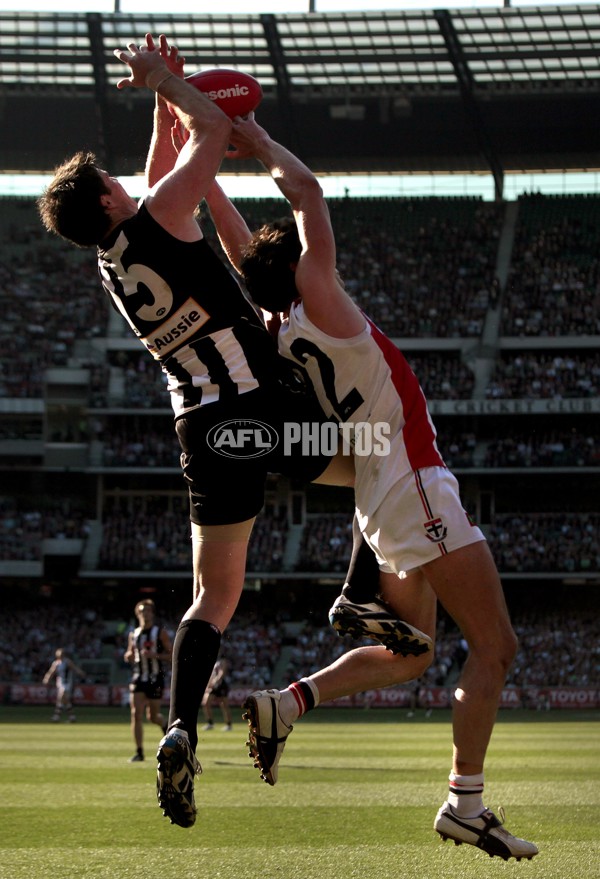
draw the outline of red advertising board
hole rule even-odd
[[[500,708],[527,708],[539,710],[558,709],[600,709],[600,690],[592,687],[561,687],[511,688],[503,689]],[[406,687],[390,687],[340,698],[324,704],[334,707],[367,708],[409,708],[412,693]],[[74,704],[80,706],[126,706],[130,698],[127,685],[110,686],[104,685],[82,684],[75,687],[73,695]],[[54,705],[55,688],[37,684],[0,684],[0,698],[3,704],[40,705]],[[419,690],[420,708],[450,708],[453,689],[444,687],[430,687]],[[229,701],[234,706],[240,706],[248,694],[248,688],[237,688],[230,692]],[[166,690],[163,697],[163,704],[168,705],[170,692]]]

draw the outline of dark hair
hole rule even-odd
[[[101,196],[110,192],[99,173],[96,157],[92,152],[79,152],[57,168],[53,179],[37,202],[37,206],[42,222],[47,230],[56,234],[81,247],[93,246],[101,242],[110,229],[111,222],[100,201]]]
[[[272,313],[287,310],[298,294],[295,282],[295,267],[300,257],[301,245],[295,221],[288,217],[263,226],[254,233],[249,243],[244,249],[241,270],[248,293],[257,305]]]

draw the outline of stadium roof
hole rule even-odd
[[[506,9],[239,15],[164,15],[36,13],[0,13],[0,164],[5,171],[48,171],[77,148],[92,148],[115,174],[131,174],[141,169],[150,133],[152,97],[146,90],[117,90],[114,84],[124,70],[111,51],[133,39],[140,42],[145,32],[166,33],[185,55],[187,72],[216,66],[241,68],[260,79],[265,95],[257,117],[275,137],[297,152],[316,172],[491,171],[500,188],[504,171],[596,169],[600,167],[600,5]]]

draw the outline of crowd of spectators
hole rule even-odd
[[[496,205],[468,199],[367,200],[336,200],[330,204],[338,250],[338,268],[349,293],[383,331],[392,336],[462,338],[480,335],[488,308],[496,296],[495,260],[501,225],[501,213]]]
[[[103,516],[103,533],[98,565],[101,570],[180,571],[191,570],[192,561],[188,503],[186,495],[171,495],[167,500],[141,497],[130,497],[127,501],[108,504]],[[264,509],[257,518],[249,541],[247,571],[252,572],[281,571],[288,532],[287,518],[285,514],[276,510]]]
[[[271,509],[265,509],[257,516],[248,545],[247,570],[253,572],[273,572],[282,571],[284,564],[284,557],[288,533],[288,520],[285,512]]]
[[[83,511],[67,501],[56,503],[47,502],[43,508],[27,509],[20,507],[14,498],[0,497],[0,561],[41,561],[42,555],[43,541],[47,539],[85,539],[89,533],[87,523]]]
[[[572,513],[526,512],[528,513],[496,515],[488,534],[489,545],[500,571],[504,573],[553,572],[571,573],[596,571],[600,570],[600,512]]]
[[[311,516],[307,518],[303,531],[297,560],[295,566],[296,571],[324,571],[344,573],[347,569],[352,549],[352,514],[330,514],[319,516]]]
[[[600,570],[600,512],[557,513],[535,512],[496,515],[487,532],[488,541],[501,573],[521,573],[584,572]],[[296,565],[297,571],[345,572],[350,559],[352,547],[351,518],[349,514],[310,516],[304,529],[300,552]]]
[[[513,624],[519,640],[518,652],[507,678],[506,686],[597,686],[600,682],[600,667],[599,624],[592,614],[576,611],[566,614],[527,611],[513,613]],[[292,651],[284,676],[286,681],[313,673],[332,662],[357,643],[348,638],[339,638],[331,628],[315,628],[307,623],[301,630]],[[468,648],[461,635],[452,622],[445,617],[438,621],[434,662],[420,679],[424,686],[446,686],[455,682],[468,654]]]
[[[518,653],[509,672],[507,685],[544,687],[549,685],[560,686],[598,686],[600,682],[600,634],[598,621],[592,613],[560,614],[550,612],[546,614],[521,614],[515,620],[513,624],[519,640]]]
[[[441,454],[448,468],[453,470],[461,468],[469,468],[475,466],[475,454],[477,446],[477,436],[471,431],[459,433],[449,433],[445,431],[438,432],[436,441]]]
[[[221,655],[229,660],[230,666],[228,678],[232,687],[247,688],[251,690],[273,686],[273,675],[280,657],[283,645],[287,637],[285,626],[278,620],[265,621],[256,613],[249,613],[235,616],[225,632],[221,645]]]
[[[130,497],[122,502],[116,501],[107,505],[103,517],[103,532],[98,565],[103,570],[175,571],[192,570],[191,540],[187,499],[181,495],[171,495],[167,502],[149,497]]]
[[[473,431],[449,432],[445,426],[438,431],[437,444],[449,469],[473,468],[478,462],[481,466],[492,468],[515,467],[534,467],[597,466],[600,462],[600,450],[592,433],[573,429],[523,433],[508,433],[500,437],[477,436]],[[175,435],[171,418],[167,416],[162,426],[155,420],[151,429],[135,424],[128,428],[120,421],[118,426],[102,427],[102,464],[107,467],[166,467],[179,468],[180,447]],[[474,458],[479,446],[479,462]]]
[[[61,647],[78,660],[99,658],[102,654],[102,639],[104,628],[101,611],[95,607],[80,608],[74,605],[63,605],[40,602],[36,607],[24,609],[13,609],[5,605],[0,622],[0,681],[7,682],[40,683],[54,658],[55,649]]]
[[[127,406],[133,410],[153,408],[170,409],[165,376],[157,364],[143,352],[139,353],[123,352],[111,355],[111,363],[120,373],[121,381],[108,385],[109,376],[108,371],[104,374],[105,387],[95,394],[93,405],[103,409],[107,404],[118,407]],[[474,372],[461,359],[458,353],[425,352],[420,353],[405,352],[405,356],[416,375],[425,394],[430,399],[458,400],[471,398],[475,382]]]
[[[526,398],[536,399],[590,398],[600,396],[600,352],[594,350],[589,352],[561,354],[538,352],[526,352],[519,354],[503,354],[497,361],[486,391],[487,398],[518,399]]]
[[[596,439],[593,435],[573,430],[555,430],[539,435],[534,433],[524,434],[512,434],[490,441],[486,448],[484,466],[492,468],[513,467],[587,467],[600,466],[600,448]]]
[[[519,213],[508,284],[503,299],[501,334],[508,336],[571,336],[600,334],[600,200],[597,196],[549,198],[530,196],[519,199]]]
[[[116,677],[123,682],[128,679],[130,668],[123,658],[129,633],[138,623],[126,613],[120,620],[105,620],[99,608],[55,604],[45,601],[34,609],[9,609],[4,612],[0,624],[0,682],[40,683],[54,658],[55,649],[61,647],[78,662],[110,658],[113,662]],[[231,685],[253,689],[270,685],[272,677],[285,637],[284,627],[278,622],[264,622],[255,614],[237,614],[226,632],[222,644],[222,654],[231,660]],[[173,639],[178,623],[174,619],[159,617]],[[92,672],[87,683],[94,683]]]
[[[475,378],[473,371],[461,361],[459,354],[443,354],[435,352],[429,352],[421,355],[410,352],[405,352],[406,359],[416,375],[425,395],[429,399],[453,400],[462,399],[470,399],[473,393]]]
[[[540,352],[514,354],[503,354],[496,360],[493,372],[485,392],[487,399],[517,399],[588,398],[600,395],[600,356],[596,351],[577,354]],[[93,366],[92,374],[94,382],[90,399],[91,407],[104,408],[108,405],[129,407],[133,410],[154,408],[170,411],[164,373],[143,354],[123,367],[123,379],[117,392],[109,392],[108,386],[109,370]],[[464,400],[472,397],[476,377],[470,367],[462,363],[459,356],[434,353],[415,355],[408,351],[406,356],[427,398],[431,400]]]
[[[0,682],[39,683],[53,659],[56,647],[63,647],[78,661],[97,660],[111,653],[121,681],[127,681],[129,668],[123,659],[128,633],[136,623],[127,611],[119,621],[105,621],[100,608],[53,604],[47,601],[32,609],[5,609],[0,622]],[[254,689],[284,684],[310,674],[330,664],[346,651],[363,643],[347,637],[341,638],[329,626],[298,622],[294,629],[277,618],[265,618],[255,610],[237,613],[223,636],[221,654],[231,662],[230,683],[235,688]],[[518,654],[508,674],[507,685],[536,687],[559,686],[597,687],[600,683],[599,624],[592,614],[580,611],[558,614],[541,609],[537,611],[514,611],[512,616],[519,643]],[[467,654],[467,648],[454,624],[444,616],[438,622],[434,662],[420,680],[424,686],[451,686],[456,680]],[[159,618],[169,633],[174,636],[178,621],[161,616],[159,606]],[[281,661],[286,645],[288,660]]]
[[[600,569],[600,512],[525,512],[496,514],[485,531],[500,573],[563,573],[588,572]],[[124,571],[191,571],[191,548],[188,505],[186,495],[173,493],[166,499],[137,495],[109,504],[104,512],[98,566],[99,570]],[[341,574],[346,572],[352,549],[352,513],[307,515],[297,552],[286,560],[289,531],[286,515],[280,510],[266,509],[257,518],[249,544],[247,569],[250,574],[280,572],[293,568],[296,572]],[[44,539],[87,539],[90,525],[82,512],[67,503],[51,505],[43,509],[25,510],[6,498],[0,501],[0,560],[41,561]]]
[[[545,336],[600,334],[599,198],[521,198],[509,282],[501,300],[495,275],[496,254],[502,221],[502,206],[473,199],[332,199],[331,211],[337,236],[339,268],[349,291],[383,330],[393,337],[470,338],[480,336],[486,313],[502,302],[502,335]],[[89,341],[107,334],[109,305],[99,286],[93,258],[43,234],[32,203],[27,209],[21,204],[19,219],[0,230],[12,257],[0,266],[0,290],[3,300],[5,337],[0,355],[0,397],[43,397],[45,369],[71,363],[77,343]],[[598,354],[553,357],[533,351],[519,357],[501,359],[487,392],[487,397],[542,397],[598,395]],[[145,352],[115,355],[123,373],[114,400],[109,392],[109,368],[87,357],[79,344],[77,363],[94,367],[89,392],[91,406],[127,405],[133,408],[169,408],[162,372]],[[474,375],[456,354],[449,356],[432,352],[409,357],[428,398],[465,399],[473,395]],[[268,199],[240,205],[257,226],[262,213],[270,220],[283,206]],[[121,321],[124,336],[131,333]]]
[[[128,430],[121,428],[117,431],[110,430],[103,443],[102,454],[102,464],[107,467],[179,467],[181,450],[171,420],[165,427],[164,431],[151,428],[135,426]]]
[[[485,389],[486,399],[551,399],[596,397],[600,395],[600,354],[595,350],[578,350],[578,352],[533,351],[501,354],[495,360],[492,374]],[[121,367],[122,379],[118,384],[118,389],[109,390],[109,370],[95,366],[93,371],[94,385],[90,395],[90,406],[100,408],[111,406],[138,409],[170,409],[165,377],[159,367],[142,352],[140,356],[127,359],[127,365]],[[426,397],[430,400],[463,400],[472,398],[475,384],[475,375],[472,369],[461,361],[460,355],[435,352],[416,354],[405,352],[405,356],[416,375]],[[18,372],[17,366],[9,367]]]
[[[129,354],[126,364],[123,369],[123,402],[134,410],[138,408],[170,408],[170,401],[167,389],[167,381],[166,376],[155,361],[145,352],[136,353],[135,355]]]
[[[11,256],[0,264],[0,294],[3,304],[3,341],[0,353],[0,396],[14,398],[39,398],[43,396],[45,369],[66,366],[73,355],[76,342],[106,335],[108,313],[105,300],[99,287],[94,263],[58,240],[47,240],[39,223],[21,225],[13,224],[2,230],[3,251]]]

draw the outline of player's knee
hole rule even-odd
[[[421,677],[429,668],[432,664],[435,656],[435,648],[433,645],[430,650],[418,657],[414,657],[416,666],[417,666],[418,670],[415,677]]]
[[[426,653],[419,656],[410,656],[406,657],[399,654],[393,655],[393,660],[389,666],[392,672],[391,677],[393,677],[392,683],[402,683],[419,678],[425,673],[431,664],[434,658],[434,650],[432,649]]]
[[[503,681],[511,666],[517,653],[518,643],[516,635],[510,624],[497,629],[493,638],[490,632],[488,637],[477,643],[469,645],[469,654],[482,670],[486,668],[490,671],[494,670],[494,676]]]
[[[518,648],[518,639],[512,627],[508,627],[504,635],[502,649],[501,660],[506,673],[508,671],[516,656]]]

